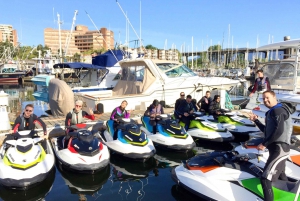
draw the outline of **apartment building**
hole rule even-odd
[[[0,24],[0,41],[3,42],[7,41],[11,42],[14,46],[16,46],[18,41],[17,40],[17,31],[13,29],[12,25]]]
[[[74,30],[67,49],[66,47],[66,43],[69,33],[70,35],[70,30],[61,30],[61,45],[64,53],[68,48],[66,55],[73,55],[76,53],[81,53],[91,49],[97,50],[98,49],[104,48],[105,50],[114,48],[114,33],[106,28],[100,28],[100,35],[98,31],[89,31],[87,26],[81,25],[77,25]],[[53,54],[57,54],[59,51],[59,29],[46,28],[44,31],[44,39],[45,45],[51,48]]]

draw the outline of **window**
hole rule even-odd
[[[186,66],[184,65],[180,65],[173,63],[157,63],[157,65],[160,69],[161,70],[169,77],[173,77],[184,76],[188,77],[191,76],[197,76],[193,71]]]
[[[122,73],[121,80],[136,81],[138,81],[143,82],[144,76],[145,66],[133,66],[129,67],[126,67],[122,68]]]

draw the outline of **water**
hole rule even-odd
[[[177,186],[171,178],[171,172],[172,168],[180,164],[182,160],[186,160],[194,155],[193,152],[187,153],[178,153],[168,152],[164,150],[157,150],[156,156],[145,163],[139,163],[125,160],[123,158],[112,156],[110,166],[97,174],[93,175],[84,175],[63,171],[57,168],[49,175],[46,181],[30,190],[22,191],[10,190],[0,187],[0,198],[3,200],[57,200],[77,200],[82,201],[107,200],[120,201],[118,200],[139,201],[149,201],[156,200],[169,201],[171,200],[184,201],[188,200],[195,201],[200,199],[183,189]],[[10,94],[9,104],[11,112],[15,113],[19,113],[23,110],[25,105],[32,102],[36,106],[34,111],[38,116],[45,115],[45,110],[49,109],[47,104],[40,101],[35,101],[32,95],[35,86],[30,84],[25,86],[0,86],[5,92]],[[230,150],[232,147],[228,144],[202,143],[197,143],[197,147],[194,152],[201,153],[216,150]]]

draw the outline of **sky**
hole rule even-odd
[[[44,29],[49,27],[58,29],[57,18],[57,13],[59,13],[63,22],[60,29],[70,30],[75,10],[78,10],[75,25],[87,25],[91,31],[105,27],[113,31],[115,36],[115,42],[125,43],[126,39],[126,19],[122,10],[127,14],[128,18],[134,29],[130,27],[129,31],[129,41],[136,40],[140,37],[140,29],[144,46],[150,44],[161,49],[175,47],[180,50],[187,51],[205,50],[211,45],[221,44],[223,48],[241,48],[246,47],[253,48],[275,42],[283,41],[283,36],[290,36],[292,40],[300,38],[299,26],[300,22],[300,16],[299,12],[300,0],[273,1],[275,0],[231,0],[227,1],[221,0],[120,0],[77,0],[54,0],[48,1],[38,0],[0,0],[1,4],[0,20],[0,24],[11,24],[18,33],[19,42],[23,45],[35,46],[39,44],[44,45]],[[135,43],[131,42],[129,47],[134,47]]]

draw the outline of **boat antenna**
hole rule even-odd
[[[103,35],[99,30],[92,19],[91,18],[87,11],[85,11],[88,17],[91,21],[94,26],[98,32],[100,37],[101,35],[103,37],[103,41],[107,44],[107,43],[104,37],[103,36]],[[117,61],[119,61],[114,53],[111,49],[112,48],[108,47],[108,50],[111,51],[111,52],[116,60]],[[97,42],[100,44],[98,41]]]
[[[136,31],[135,30],[129,19],[123,10],[121,6],[117,0],[116,1],[116,2],[120,8],[123,14],[127,20],[129,25],[130,25],[137,37],[139,41],[141,41],[140,43],[142,43],[142,41]],[[142,48],[142,44],[140,44],[141,46]]]

